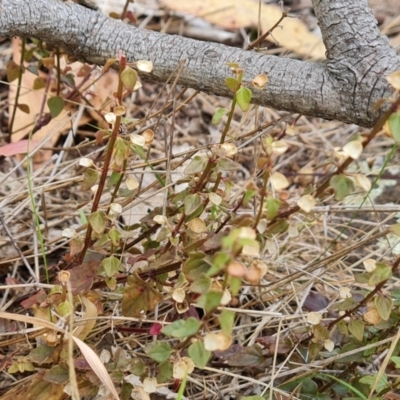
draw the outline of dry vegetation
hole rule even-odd
[[[251,92],[268,83],[265,76],[254,77],[253,82],[242,82],[240,65],[232,65],[232,78],[226,82],[236,95],[232,102],[175,86],[174,77],[164,86],[146,82],[138,90],[135,69],[149,66],[129,65],[121,54],[101,71],[83,64],[64,64],[61,49],[47,49],[39,41],[14,42],[14,62],[10,62],[10,42],[3,43],[4,72],[13,86],[8,117],[8,85],[3,84],[2,110],[10,132],[2,134],[0,204],[0,291],[0,391],[2,399],[111,399],[117,395],[122,399],[333,399],[398,399],[400,292],[398,278],[398,165],[397,144],[400,138],[399,98],[385,99],[394,106],[371,131],[331,121],[323,121],[248,105]],[[17,61],[22,49],[28,70],[37,72],[28,84]],[[137,15],[138,23],[145,21],[156,29],[162,14],[156,16]],[[34,86],[40,98],[28,98]],[[119,71],[108,70],[113,62]],[[398,89],[396,74],[392,84]],[[6,146],[10,134],[14,142]]]

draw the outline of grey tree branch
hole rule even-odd
[[[0,36],[35,37],[63,48],[69,53],[90,63],[102,65],[110,58],[115,58],[121,50],[131,63],[142,59],[152,61],[155,69],[149,74],[141,74],[144,78],[164,82],[184,59],[185,67],[179,81],[181,85],[228,98],[232,95],[225,85],[225,78],[231,75],[227,62],[237,62],[245,71],[245,80],[249,81],[261,72],[269,76],[269,81],[264,90],[253,89],[253,103],[278,109],[371,127],[384,110],[375,110],[373,106],[379,99],[391,95],[392,91],[385,78],[389,73],[400,69],[400,59],[388,43],[387,38],[381,36],[371,11],[366,4],[366,0],[313,0],[314,5],[327,50],[327,61],[323,63],[312,63],[281,57],[261,55],[252,51],[244,51],[219,44],[206,42],[134,28],[73,3],[64,3],[58,0],[0,0]]]

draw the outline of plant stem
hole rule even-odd
[[[115,143],[118,136],[120,126],[122,120],[122,116],[117,116],[108,145],[101,176],[99,182],[98,188],[95,195],[92,206],[91,213],[97,211],[100,203],[101,198],[105,185],[108,173],[108,171],[111,161]],[[117,93],[117,100],[120,105],[122,102],[123,84],[120,77],[122,72],[126,66],[126,57],[121,55],[119,63],[119,79]],[[89,222],[88,224],[84,247],[80,255],[79,260],[81,264],[89,247],[91,243],[92,228]]]

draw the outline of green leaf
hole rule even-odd
[[[123,381],[120,394],[120,399],[123,400],[130,400],[131,398],[131,394],[134,387],[133,385],[125,381]]]
[[[236,78],[232,77],[227,77],[225,80],[225,82],[227,86],[231,91],[235,92],[237,88],[238,84],[238,82]]]
[[[88,217],[88,219],[89,223],[94,231],[99,234],[103,232],[105,230],[106,226],[106,222],[107,218],[105,213],[101,211],[97,211],[93,213]]]
[[[161,301],[163,297],[154,287],[154,283],[152,282],[147,283],[139,278],[137,274],[134,274],[128,277],[127,285],[125,287],[122,299],[122,312],[124,316],[133,317],[138,317],[142,316],[149,311],[153,311],[159,301]]]
[[[211,352],[205,349],[204,344],[202,341],[197,341],[195,342],[189,346],[188,351],[189,356],[197,367],[202,369],[206,366],[208,362],[211,357]]]
[[[230,159],[226,158],[220,158],[217,162],[217,169],[224,172],[225,171],[229,172],[234,171],[240,168],[241,165],[238,163]]]
[[[58,384],[62,384],[68,382],[69,378],[68,368],[63,368],[63,367],[59,365],[55,365],[50,368],[50,369],[46,371],[44,375],[43,380],[48,382]]]
[[[236,95],[236,99],[239,106],[243,112],[247,110],[249,107],[252,97],[252,93],[250,89],[242,86],[237,90]]]
[[[340,333],[344,335],[344,336],[348,336],[349,334],[347,325],[345,321],[344,320],[340,320],[336,325]]]
[[[172,353],[173,351],[171,347],[168,343],[164,342],[156,341],[150,343],[146,345],[144,350],[147,355],[154,360],[160,363],[161,363],[167,360]]]
[[[240,351],[232,355],[228,360],[228,365],[236,367],[250,367],[259,366],[263,365],[265,361],[265,357],[263,356],[261,347],[256,344],[241,349]]]
[[[122,167],[124,163],[128,158],[129,157],[131,152],[129,144],[124,140],[121,138],[117,138],[114,148],[114,160],[117,165],[117,166]],[[135,146],[136,150],[138,149],[138,146]]]
[[[179,320],[175,321],[170,325],[166,326],[160,331],[165,335],[170,336],[176,338],[184,338],[193,335],[198,332],[198,331],[202,325],[200,321],[190,316],[187,320]]]
[[[115,256],[111,256],[104,259],[101,264],[107,277],[111,277],[113,276],[117,273],[121,266],[121,261],[117,258]]]
[[[212,119],[212,123],[213,125],[217,125],[221,120],[223,116],[227,114],[230,111],[224,108],[218,108],[214,114]]]
[[[398,236],[400,236],[400,224],[398,223],[399,224],[395,224],[389,227],[388,230]]]
[[[219,252],[214,255],[212,262],[211,267],[207,269],[207,276],[211,277],[212,276],[218,273],[227,265],[231,258],[228,252],[223,251],[224,252]]]
[[[223,310],[220,316],[219,317],[219,321],[221,329],[223,333],[229,336],[231,336],[234,323],[235,316],[235,312],[234,312],[230,310]]]
[[[301,383],[301,390],[302,398],[315,398],[318,392],[318,386],[316,382],[312,379],[308,378]]]
[[[400,113],[396,111],[396,113],[391,114],[389,118],[388,119],[388,125],[393,138],[397,144],[398,143],[400,142]]]
[[[230,277],[229,279],[230,291],[233,296],[235,296],[238,294],[241,287],[242,282],[241,278],[235,277]]]
[[[376,387],[376,393],[380,393],[383,390],[389,387],[388,378],[387,380],[387,376],[384,372],[381,377]],[[367,385],[371,388],[375,383],[377,376],[378,375],[368,375],[370,376],[365,376],[360,379],[359,382]]]
[[[47,105],[50,111],[51,117],[54,118],[58,116],[62,111],[64,107],[64,99],[58,96],[53,96],[55,97],[50,97],[47,101]]]
[[[352,296],[351,298],[347,298],[338,304],[335,308],[339,311],[346,311],[351,309],[357,306],[358,304],[358,303]]]
[[[72,305],[66,300],[66,301],[61,302],[57,307],[56,309],[58,314],[63,317],[68,315],[74,311],[74,309]]]
[[[117,285],[117,281],[114,275],[113,277],[109,277],[105,278],[104,282],[105,282],[108,288],[112,291],[114,291],[115,290]]]
[[[202,294],[206,292],[210,289],[211,285],[211,279],[207,276],[205,274],[201,274],[200,276],[195,279],[192,283],[190,287],[190,290],[194,293]]]
[[[184,210],[186,216],[190,215],[196,211],[202,204],[201,197],[197,194],[192,194],[185,197],[184,202]]]
[[[265,398],[257,395],[253,396],[249,396],[241,397],[240,400],[265,400]]]
[[[281,201],[278,199],[268,196],[266,200],[266,207],[268,215],[268,219],[274,219],[278,213],[279,209],[281,205]]]
[[[389,359],[393,362],[394,362],[397,369],[400,369],[400,357],[398,356],[393,356]]]
[[[210,265],[204,261],[205,254],[201,252],[197,252],[199,253],[194,253],[190,254],[189,258],[185,261],[182,268],[182,272],[184,273],[186,278],[192,281],[196,280],[198,278],[202,275],[208,273],[206,272],[210,269]]]
[[[352,193],[355,187],[353,180],[343,175],[334,175],[330,180],[330,186],[334,189],[335,195],[335,199],[337,200],[341,200],[345,197]]]
[[[168,381],[172,378],[173,374],[173,364],[169,361],[168,360],[161,363],[157,366],[157,373],[156,377],[157,379],[157,383],[160,384],[164,383]]]
[[[122,173],[114,171],[113,170],[107,184],[107,187],[110,187],[116,185],[118,181],[119,181],[122,175]]]
[[[375,298],[374,301],[375,305],[380,317],[384,320],[387,321],[389,318],[392,310],[393,302],[391,298],[378,293]]]
[[[202,308],[203,308],[206,314],[207,314],[213,310],[220,305],[220,302],[222,298],[222,292],[212,290],[202,295],[197,301],[197,305]]]
[[[90,189],[93,185],[95,185],[98,180],[99,176],[99,173],[95,170],[91,168],[87,168],[85,172],[82,183],[81,184],[81,189],[82,191],[86,191]]]
[[[191,175],[195,174],[200,173],[205,169],[208,162],[208,158],[201,156],[195,156],[184,170],[184,174],[187,175]]]
[[[126,88],[127,90],[132,91],[135,87],[136,83],[138,79],[138,75],[136,71],[129,67],[126,67],[122,72],[120,77],[123,84]]]
[[[56,347],[54,347],[46,345],[42,345],[37,347],[30,352],[28,358],[29,356],[30,362],[31,361],[40,365],[48,359],[49,359],[56,349]]]
[[[362,341],[363,340],[365,325],[363,321],[359,320],[351,320],[348,325],[348,328],[350,332],[358,341]]]
[[[256,192],[256,191],[252,189],[247,189],[245,193],[243,198],[243,202],[242,202],[244,207],[247,207],[251,199],[255,196]]]
[[[315,325],[313,330],[314,336],[316,340],[321,341],[327,340],[329,337],[329,332],[326,326],[319,325]]]
[[[372,273],[368,283],[371,286],[375,286],[382,282],[387,280],[391,278],[392,276],[392,269],[390,266],[380,262],[378,262],[375,269]]]
[[[288,229],[289,225],[287,218],[280,218],[273,224],[268,226],[267,233],[268,234],[272,234],[272,235],[285,232]]]
[[[120,245],[121,235],[121,234],[117,228],[114,227],[109,231],[108,236],[115,247],[117,247]]]

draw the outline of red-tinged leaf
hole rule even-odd
[[[70,248],[70,256],[72,257],[82,251],[84,247],[84,240],[80,238],[75,238],[71,240],[69,244]]]
[[[14,143],[10,143],[0,147],[0,156],[13,156],[17,154],[25,154],[29,151],[30,152],[34,149],[39,145],[40,141],[34,140],[21,140],[21,141]]]
[[[132,12],[132,11],[128,10],[125,16],[132,24],[136,24],[137,20],[135,16]]]
[[[47,295],[43,289],[40,289],[37,293],[26,299],[21,302],[21,306],[25,308],[25,309],[29,309],[33,307],[34,305],[38,305],[42,303],[47,300]]]
[[[26,104],[17,104],[17,108],[21,111],[27,114],[31,113],[30,112],[30,109],[28,105]]]
[[[149,311],[153,311],[158,302],[162,300],[162,295],[154,288],[154,284],[151,282],[148,283],[142,280],[135,274],[128,277],[127,285],[125,288],[122,300],[122,312],[124,316],[131,317],[137,317],[142,316]]]
[[[98,274],[100,270],[100,260],[91,260],[73,268],[70,271],[70,278],[71,290],[73,295],[83,294],[89,291],[93,284],[94,279]]]

